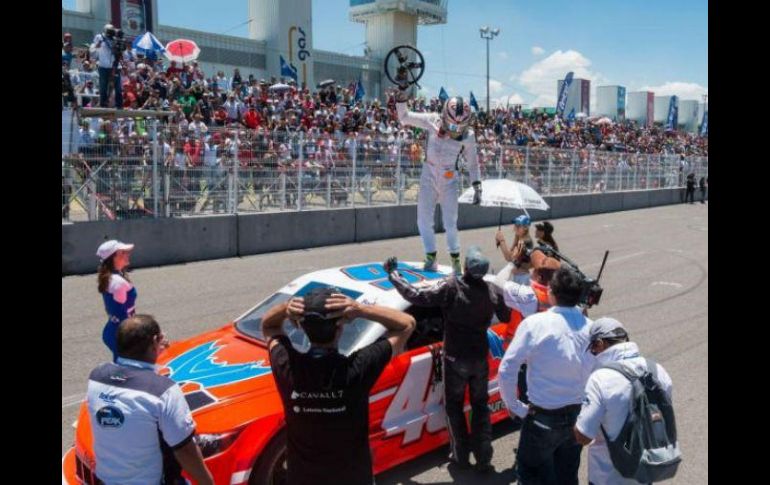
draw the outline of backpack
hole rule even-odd
[[[613,465],[624,478],[630,478],[642,483],[648,483],[668,479],[674,476],[681,461],[681,454],[678,444],[673,408],[670,400],[661,386],[657,376],[657,363],[646,358],[647,369],[640,375],[616,361],[601,367],[618,371],[632,383],[632,391],[629,414],[620,432],[614,441],[609,439],[603,425],[602,429]]]

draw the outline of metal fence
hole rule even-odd
[[[422,166],[425,160],[425,140],[418,137],[399,138],[391,134],[326,135],[318,136],[285,132],[266,135],[254,130],[223,128],[206,128],[191,126],[184,128],[147,119],[128,121],[129,127],[119,125],[113,130],[85,119],[87,127],[72,131],[72,149],[62,149],[62,219],[67,221],[108,220],[148,217],[182,217],[223,213],[263,212],[416,203]],[[478,143],[478,157],[483,179],[507,178],[524,182],[543,195],[638,190],[685,186],[686,175],[694,171],[697,179],[708,174],[708,158],[673,155],[647,155],[589,150],[564,150],[506,145],[486,141]],[[463,171],[460,182],[463,189],[471,186],[467,171]]]

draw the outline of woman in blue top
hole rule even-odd
[[[102,339],[113,354],[113,361],[117,358],[116,340],[118,327],[121,322],[135,313],[135,304],[137,293],[124,271],[129,264],[130,251],[134,248],[134,244],[126,244],[116,240],[111,240],[102,244],[96,252],[101,261],[98,270],[98,290],[102,295],[106,311],[108,315],[108,320],[103,330]]]

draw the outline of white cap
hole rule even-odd
[[[112,256],[116,252],[120,250],[125,250],[129,251],[134,248],[134,244],[128,244],[115,240],[109,240],[100,245],[97,251],[96,255],[103,261]]]

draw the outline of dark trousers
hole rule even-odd
[[[705,188],[701,188],[700,190],[701,194],[701,203],[705,204],[706,196],[706,190]]]
[[[123,103],[122,94],[122,89],[120,77],[120,74],[114,75],[114,72],[112,68],[106,68],[98,67],[99,76],[100,102],[100,107],[108,107],[109,91],[109,84],[110,80],[113,80],[115,91],[115,108],[122,108]]]
[[[694,203],[694,194],[695,190],[694,188],[690,188],[688,187],[686,191],[685,202],[689,201],[689,203]]]
[[[453,359],[447,355],[444,359],[444,397],[452,456],[453,460],[459,463],[467,463],[471,450],[475,456],[477,464],[489,464],[493,454],[493,450],[491,442],[492,432],[488,404],[488,377],[489,371],[487,358],[473,359]],[[470,434],[463,409],[466,386],[469,390],[469,394],[471,407]]]
[[[528,415],[523,422],[517,457],[519,483],[523,485],[577,485],[581,451],[582,447],[575,439],[573,428],[580,410],[580,405],[570,407],[568,411],[555,414],[545,414],[538,412]]]

